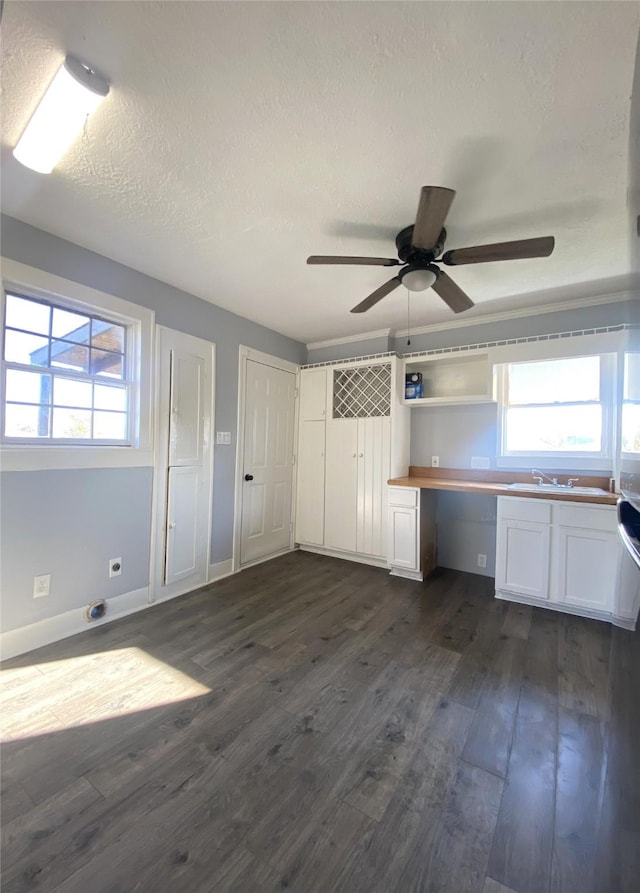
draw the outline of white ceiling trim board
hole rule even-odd
[[[604,304],[628,301],[640,298],[640,291],[630,290],[558,303],[540,305],[525,309],[506,311],[499,313],[456,319],[449,322],[437,323],[420,327],[412,327],[410,332],[406,329],[396,329],[395,337],[400,338],[409,335],[413,336],[458,328],[488,324],[516,318],[523,318],[532,316],[577,309]]]
[[[395,336],[393,329],[388,328],[375,331],[368,332],[321,341],[306,343],[306,349],[311,350],[324,348],[383,337]]]

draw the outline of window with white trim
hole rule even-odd
[[[626,352],[624,358],[623,395],[621,429],[621,446],[624,453],[640,454],[640,352]]]
[[[597,354],[533,361],[508,363],[500,367],[499,398],[500,456],[513,458],[550,459],[561,465],[563,459],[594,461],[593,468],[612,457],[614,437],[614,355]]]
[[[101,313],[88,312],[74,305],[6,290],[3,332],[2,399],[3,408],[2,431],[4,442],[113,445],[131,445],[134,441],[133,413],[135,406],[133,390],[135,372],[132,351],[132,326]]]

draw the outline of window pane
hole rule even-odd
[[[118,387],[96,384],[94,387],[94,407],[97,409],[104,409],[122,411],[126,411],[127,405],[127,392],[125,387]]]
[[[7,403],[5,414],[5,437],[48,437],[49,415],[50,407],[24,406]]]
[[[92,386],[90,382],[80,381],[58,377],[54,377],[54,397],[53,401],[56,406],[66,406],[87,408],[91,409],[92,393]]]
[[[94,438],[98,439],[121,440],[126,440],[126,414],[113,412],[100,412],[96,411],[94,415]]]
[[[5,360],[27,365],[48,366],[48,339],[40,336],[21,333],[6,329],[5,336]]]
[[[13,295],[7,294],[6,303],[6,325],[15,328],[48,336],[51,308],[47,305]]]
[[[79,409],[63,409],[54,407],[53,412],[53,427],[52,436],[55,438],[64,438],[87,439],[91,439],[91,411]]]
[[[599,401],[600,385],[600,357],[582,357],[531,363],[513,364],[509,366],[509,394],[508,401],[510,405],[591,401]]]
[[[122,353],[124,350],[124,338],[125,332],[124,327],[113,324],[102,320],[92,319],[92,332],[91,343],[93,347],[103,348],[108,350]]]
[[[602,414],[600,406],[559,406],[538,408],[509,408],[506,415],[507,435],[506,439],[508,451],[577,451],[600,452],[602,439]]]
[[[624,400],[640,400],[640,353],[626,353],[624,359]]]
[[[51,366],[53,367],[69,369],[80,372],[88,372],[89,364],[89,348],[78,345],[59,341],[53,341],[51,347]]]
[[[51,389],[51,377],[47,374],[25,372],[8,369],[6,375],[6,400],[11,401],[30,403],[50,403]]]
[[[121,379],[124,377],[123,360],[123,356],[118,354],[109,353],[104,351],[91,349],[91,374],[93,375]]]
[[[75,342],[85,344],[89,343],[90,321],[88,316],[83,315],[64,310],[57,308],[53,308],[52,335],[55,338],[63,338]]]
[[[624,452],[640,453],[640,404],[624,403],[622,410],[622,448]]]

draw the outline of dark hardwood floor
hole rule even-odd
[[[491,579],[445,570],[423,585],[390,577],[385,571],[305,553],[293,553],[186,596],[3,664],[4,698],[2,890],[56,893],[255,893],[262,891],[378,893],[631,893],[640,890],[640,636],[600,623],[494,600]]]

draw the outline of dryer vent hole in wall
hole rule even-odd
[[[122,560],[119,556],[118,558],[109,559],[109,578],[113,577],[118,576],[122,573]]]
[[[85,617],[88,622],[90,622],[101,619],[106,615],[106,603],[103,599],[92,602],[88,605],[85,611]]]

